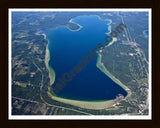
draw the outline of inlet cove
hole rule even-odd
[[[49,42],[46,51],[46,65],[49,71],[50,82],[51,86],[50,90],[48,93],[49,96],[55,100],[84,108],[93,109],[102,109],[110,107],[116,102],[116,97],[120,95],[127,96],[128,94],[127,92],[128,88],[124,85],[117,79],[108,72],[101,62],[101,55],[95,55],[92,49],[96,48],[99,43],[105,44],[106,43],[105,39],[106,35],[110,32],[111,23],[112,21],[108,19],[104,20],[100,19],[98,16],[94,15],[86,16],[79,16],[71,20],[71,22],[76,24],[80,27],[76,30],[72,30],[65,26],[58,26],[57,28],[49,30],[43,30],[46,36],[46,38]],[[61,89],[58,90],[57,85]],[[112,44],[116,39],[111,42]],[[65,78],[65,80],[62,79]]]

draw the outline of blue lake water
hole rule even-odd
[[[50,57],[49,65],[53,68],[56,74],[56,76],[55,83],[51,86],[55,86],[58,81],[59,83],[58,78],[61,78],[63,74],[68,72],[76,66],[82,59],[83,61],[82,56],[86,56],[89,55],[87,51],[96,48],[98,43],[106,43],[105,40],[106,32],[109,32],[108,28],[110,23],[110,20],[102,20],[97,16],[81,16],[74,18],[72,21],[79,24],[79,25],[84,26],[78,31],[72,31],[68,29],[68,28],[64,26],[60,26],[55,29],[51,30],[45,30],[45,32],[49,41],[49,45]],[[66,82],[66,86],[56,94],[57,96],[70,99],[90,101],[105,100],[115,99],[118,94],[123,94],[125,97],[127,94],[127,92],[114,82],[107,76],[96,67],[97,57],[97,55],[93,60],[92,59],[83,70],[79,73],[77,73],[75,77],[73,77],[72,81],[68,82]]]
[[[145,34],[147,38],[149,37],[149,33],[147,29],[146,31],[144,31]]]

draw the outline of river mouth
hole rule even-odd
[[[55,71],[55,76],[49,76],[54,77],[55,81],[51,83],[54,88],[56,84],[60,82],[60,79],[64,73],[68,72],[79,63],[82,59],[82,57],[88,57],[87,51],[95,48],[100,42],[105,44],[105,39],[106,33],[109,33],[110,20],[102,20],[97,16],[79,16],[71,20],[76,23],[82,26],[78,31],[73,31],[64,26],[60,26],[55,29],[51,30],[46,30],[44,31],[49,42],[48,47],[50,58],[47,64]],[[97,56],[88,62],[86,67],[78,73],[72,79],[70,82],[65,82],[65,85],[58,93],[54,92],[55,96],[59,98],[53,98],[56,100],[61,100],[61,102],[65,102],[68,98],[68,104],[70,99],[73,104],[73,101],[77,101],[81,102],[83,101],[85,105],[87,101],[88,102],[92,103],[99,102],[110,101],[115,100],[118,95],[121,94],[124,96],[128,95],[125,89],[120,86],[111,79],[102,71],[96,66],[97,62]],[[75,102],[75,104],[79,104],[77,103]]]

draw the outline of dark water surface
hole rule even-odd
[[[56,76],[55,83],[51,86],[55,86],[58,81],[59,83],[58,78],[61,78],[64,73],[68,72],[76,66],[82,60],[82,56],[87,56],[88,52],[87,51],[97,47],[97,44],[101,42],[101,43],[106,44],[105,40],[106,32],[109,32],[108,28],[109,26],[110,20],[102,20],[97,16],[81,16],[74,18],[72,21],[79,24],[84,27],[82,27],[79,31],[72,31],[68,29],[68,28],[64,26],[60,26],[55,29],[51,30],[45,30],[45,32],[50,43],[49,42],[50,60],[49,65],[53,68],[56,74]],[[114,82],[107,76],[96,67],[97,57],[97,55],[83,70],[74,77],[73,77],[72,81],[68,82],[66,86],[60,91],[56,95],[60,97],[71,99],[80,100],[90,101],[105,100],[115,99],[118,94],[123,94],[125,97],[127,94],[127,92]]]
[[[147,29],[145,32],[146,37],[148,38],[149,37],[149,33]]]

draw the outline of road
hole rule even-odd
[[[77,110],[65,107],[54,105],[47,103],[43,103],[36,101],[26,99],[12,96],[13,99],[16,99],[26,101],[33,103],[45,104],[46,105],[55,107],[69,110],[81,113],[88,115],[92,115],[92,114],[84,112]]]
[[[44,78],[42,70],[34,63],[36,62],[33,62],[33,63],[41,73],[42,77],[41,80],[42,78],[41,82],[40,91],[40,97],[41,99],[44,103],[41,104],[46,104],[46,105],[55,107],[69,110],[81,113],[88,115],[92,115],[92,114],[81,111],[78,110],[65,107],[54,105],[47,103],[43,98],[41,94],[41,92],[43,88],[43,76]],[[13,97],[12,95],[12,99],[13,98],[26,101],[34,103],[41,103],[41,102],[30,100],[17,97]]]
[[[136,50],[138,51],[137,54],[138,64],[139,62],[140,67],[144,68],[145,71],[147,75],[147,79],[149,79],[149,70],[148,72],[147,67],[141,65],[145,65],[145,62],[149,65],[149,62],[148,62],[144,53],[142,49],[141,49],[136,45],[134,45]],[[125,29],[126,37],[129,43],[133,42],[133,40],[130,34],[130,32],[128,28],[128,27]],[[117,16],[119,16],[121,19],[123,24],[125,24],[124,21],[123,16],[119,14],[119,13],[118,11]],[[146,100],[146,105],[142,111],[140,112],[143,112],[147,107],[148,109],[148,97]],[[136,43],[136,40],[135,39],[138,37],[132,37],[134,38],[134,42]],[[136,78],[135,79],[133,75],[132,77],[137,81]],[[135,35],[134,31],[133,34]],[[127,32],[128,29],[128,34]],[[130,36],[130,41],[129,39]],[[145,61],[141,61],[142,60],[143,60]],[[129,38],[128,36],[129,34]],[[141,36],[140,34],[139,36]]]

